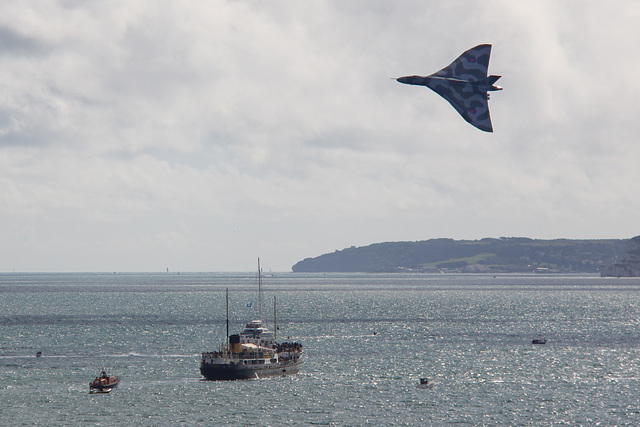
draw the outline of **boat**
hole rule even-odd
[[[90,388],[90,393],[108,393],[119,384],[119,380],[117,377],[108,374],[103,370],[100,376],[97,377],[89,384]]]
[[[532,344],[537,345],[542,345],[546,344],[547,341],[546,338],[536,338],[532,340]]]
[[[419,384],[415,387],[423,389],[430,388],[434,387],[433,386],[433,383],[430,383],[428,379],[429,378],[420,378],[420,380]]]
[[[206,380],[229,380],[258,379],[266,377],[289,375],[298,373],[303,362],[303,352],[302,345],[297,342],[277,342],[276,332],[270,331],[264,324],[263,319],[253,320],[246,324],[242,332],[238,334],[229,335],[228,304],[228,288],[226,292],[227,314],[227,343],[221,347],[219,351],[202,353],[200,371]],[[258,258],[258,310],[262,318],[262,296],[260,263]],[[277,331],[276,301],[274,297],[274,331]]]

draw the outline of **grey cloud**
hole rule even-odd
[[[48,46],[40,40],[30,37],[12,30],[3,26],[0,26],[0,56],[5,55],[39,55],[45,53]]]

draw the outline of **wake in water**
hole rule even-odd
[[[342,339],[365,338],[369,338],[374,337],[378,335],[377,333],[369,333],[371,334],[355,335],[329,335],[307,336],[302,336],[296,339],[304,340],[302,339]]]
[[[121,354],[110,354],[72,355],[39,355],[41,356],[33,355],[0,355],[0,360],[5,359],[34,359],[38,358],[47,359],[57,359],[80,358],[126,358],[130,357],[141,358],[180,358],[199,357],[201,354],[143,354],[132,352],[131,353]]]

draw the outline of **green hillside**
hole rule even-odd
[[[563,239],[545,240],[511,237],[507,237],[476,240],[433,239],[413,242],[394,242],[378,243],[362,247],[353,247],[312,258],[308,258],[295,264],[292,268],[294,272],[400,272],[405,271],[428,272],[547,272],[570,273],[598,273],[603,266],[616,263],[628,249],[630,240],[625,239],[577,240]]]

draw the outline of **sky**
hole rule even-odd
[[[389,241],[416,241],[434,238],[475,239],[490,237],[570,238],[574,239],[629,238],[640,234],[640,122],[636,108],[640,95],[638,41],[640,37],[640,3],[634,0],[591,1],[583,0],[516,2],[509,0],[465,1],[297,0],[165,0],[19,1],[0,0],[0,224],[0,272],[79,272],[252,271],[259,256],[265,271],[289,271],[297,261],[350,247]],[[483,42],[493,44],[489,73],[503,76],[497,83],[505,90],[491,93],[490,108],[495,133],[484,133],[465,122],[446,101],[425,87],[403,85],[392,79],[407,75],[428,75],[448,65],[464,51]]]

